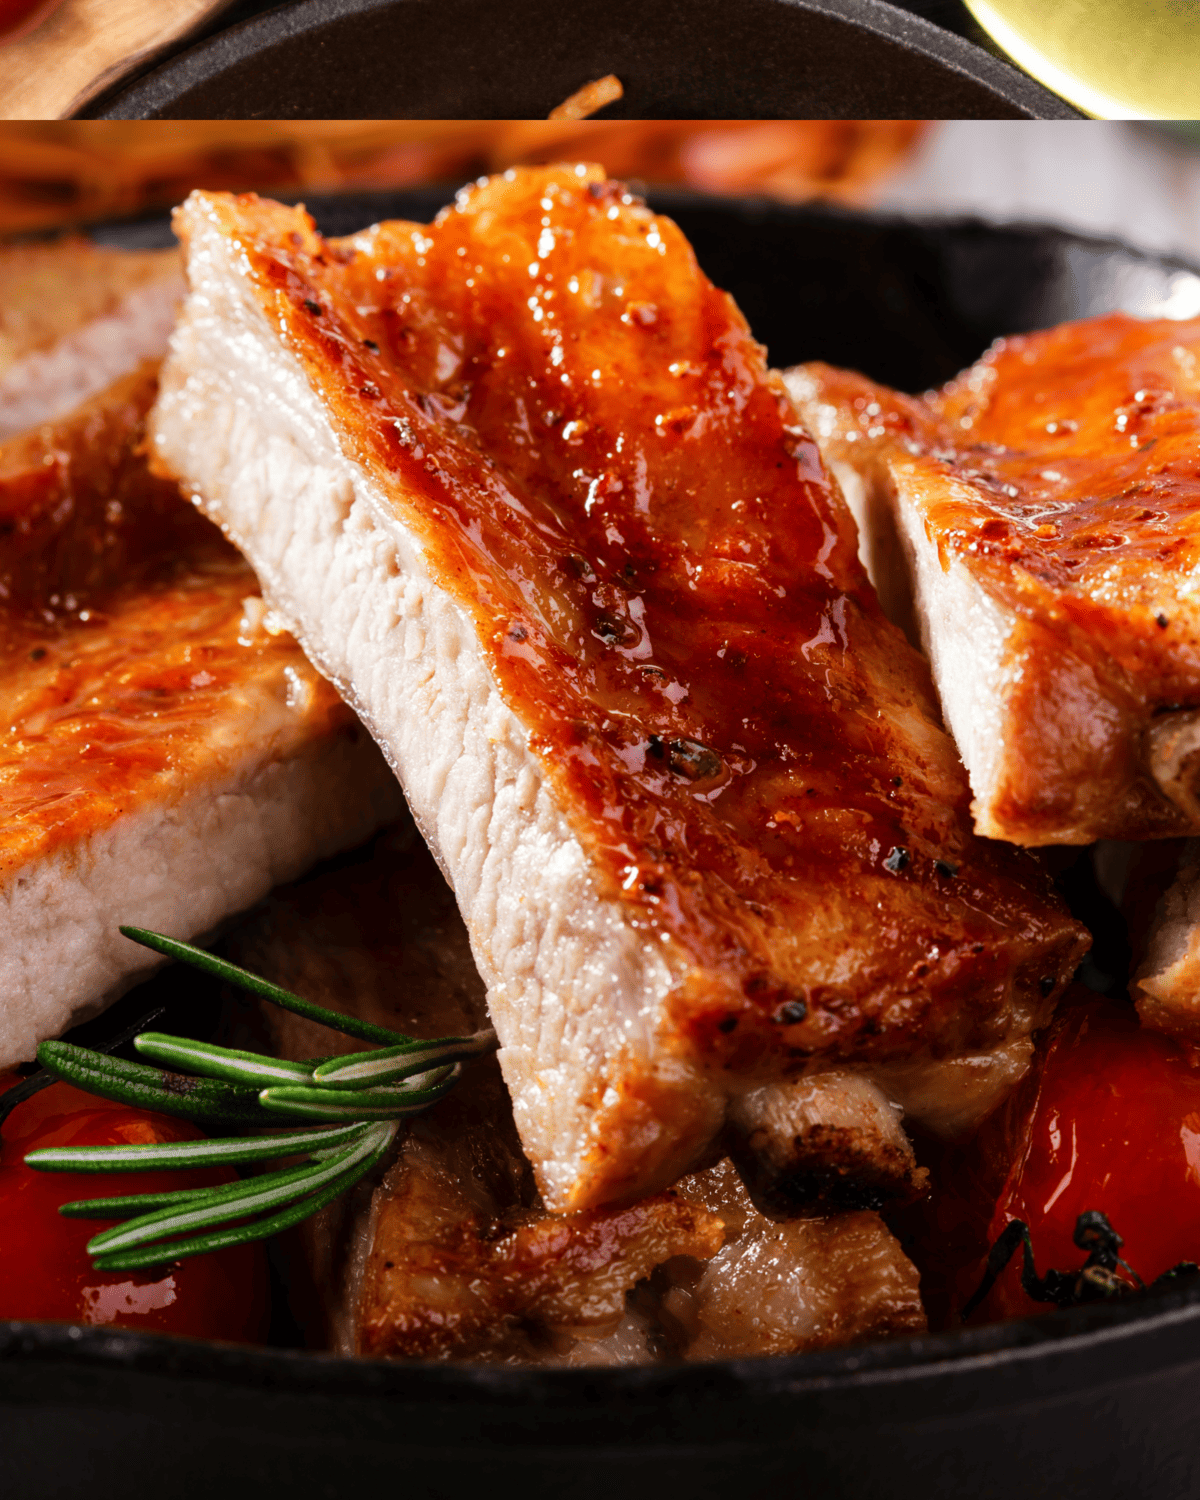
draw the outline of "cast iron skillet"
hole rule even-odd
[[[1200,1287],[1182,1287],[1136,1302],[1052,1314],[1042,1319],[844,1350],[679,1368],[555,1371],[349,1361],[287,1349],[252,1350],[93,1328],[0,1323],[0,1494],[31,1500],[140,1496],[156,1488],[173,1497],[245,1495],[340,1496],[374,1487],[414,1497],[494,1494],[506,1483],[527,1497],[744,1497],[804,1494],[826,1500],[1188,1500],[1200,1492],[1200,1433],[1194,1417],[1200,1370]],[[653,198],[684,226],[710,276],[734,293],[776,363],[824,357],[912,391],[949,377],[997,336],[1116,307],[1139,313],[1200,313],[1200,269],[1055,229],[885,218],[658,192]],[[426,220],[448,195],[434,190],[316,201],[320,226],[339,234],[392,215]],[[97,237],[129,247],[168,242],[161,219],[113,227]]]
[[[87,108],[87,116],[107,118],[540,118],[587,81],[616,72],[627,93],[604,117],[770,118],[1080,118],[1071,107],[1015,68],[960,37],[880,0],[297,0],[224,30]]]

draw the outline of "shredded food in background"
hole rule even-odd
[[[187,121],[162,132],[151,122],[0,122],[0,234],[48,229],[170,207],[197,187],[289,194],[357,188],[397,188],[463,179],[515,165],[543,163],[572,157],[600,162],[611,176],[648,183],[678,183],[713,192],[763,194],[794,202],[817,197],[860,204],[916,147],[927,121],[592,121],[581,117],[619,97],[620,83],[612,76],[589,83],[544,121]]]
[[[587,119],[601,109],[623,97],[624,89],[619,79],[613,73],[586,84],[549,113],[548,119],[552,121]]]

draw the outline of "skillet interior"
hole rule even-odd
[[[660,1495],[674,1486],[695,1495],[757,1495],[802,1486],[818,1497],[1002,1500],[1077,1496],[1169,1499],[1200,1494],[1200,1442],[1192,1414],[1200,1363],[1200,1287],[1136,1303],[1051,1314],[1048,1318],[846,1350],[681,1368],[547,1372],[348,1361],[283,1349],[250,1350],[104,1329],[0,1322],[0,1493],[35,1498],[143,1494],[154,1484],[182,1497],[230,1490],[322,1496],[373,1483],[404,1487],[412,1495],[457,1495],[507,1479],[529,1496]],[[652,199],[684,227],[710,276],[734,293],[776,363],[823,357],[912,391],[943,380],[977,356],[993,337],[1115,308],[1143,314],[1200,313],[1200,269],[1052,228],[889,218],[659,192]],[[436,189],[311,200],[320,227],[334,235],[384,217],[430,218],[450,192]],[[105,227],[96,238],[128,247],[170,243],[165,217]]]
[[[588,80],[616,72],[627,95],[605,118],[1080,118],[1075,110],[1021,71],[961,37],[881,0],[634,0],[504,0],[297,0],[230,27],[88,106],[86,116],[110,118],[541,118]]]

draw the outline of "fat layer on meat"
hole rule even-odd
[[[1162,894],[1149,929],[1143,953],[1131,987],[1142,1024],[1173,1034],[1192,1044],[1200,1043],[1200,839],[1187,840],[1180,852],[1175,877]]]
[[[673,1189],[627,1205],[560,1215],[547,1214],[515,1131],[511,1107],[493,1057],[472,1063],[450,1096],[411,1124],[378,1178],[306,1223],[302,1231],[309,1264],[325,1304],[331,1345],[346,1354],[547,1365],[631,1364],[801,1350],[924,1329],[916,1271],[876,1213],[860,1211],[778,1223],[757,1211],[728,1160],[688,1177]],[[272,895],[225,935],[221,948],[229,957],[319,1002],[390,1027],[429,1035],[471,1030],[484,1015],[484,992],[452,894],[407,821],[383,834],[373,846]],[[274,1007],[258,1009],[231,997],[230,1038],[297,1058],[355,1049],[359,1043]]]
[[[185,289],[178,250],[131,252],[99,247],[75,236],[48,244],[23,244],[0,248],[0,441],[66,414],[147,359],[162,357]]]
[[[160,960],[119,935],[118,924],[142,925],[180,937],[198,936],[321,857],[360,841],[398,811],[400,791],[371,739],[285,633],[271,627],[252,570],[168,482],[150,477],[140,450],[157,377],[147,365],[69,415],[0,448],[0,687],[6,707],[0,750],[0,1067],[31,1059],[38,1044],[105,1004]]]
[[[723,1246],[702,1264],[668,1266],[657,1290],[662,1299],[658,1315],[678,1353],[690,1360],[795,1352],[923,1331],[926,1326],[917,1270],[877,1213],[864,1211],[774,1221],[757,1210],[731,1162],[726,1161],[680,1181],[678,1195],[718,1215],[726,1231]]]
[[[497,1030],[518,1126],[547,1204],[557,1211],[637,1199],[709,1156],[736,1096],[832,1068],[831,1108],[848,1097],[841,1069],[859,1067],[878,1140],[895,1134],[895,1111],[870,1070],[902,1059],[917,1066],[1008,1047],[1041,1021],[1086,943],[1030,861],[972,838],[962,768],[938,722],[924,665],[885,620],[855,559],[853,523],[735,308],[705,280],[678,230],[588,168],[507,174],[467,193],[434,226],[386,225],[334,245],[321,241],[304,214],[255,200],[195,194],[178,216],[191,284],[153,424],[157,457],[250,557],[273,604],[382,743],[463,910]]]
[[[913,399],[825,365],[802,366],[785,377],[857,517],[864,556],[888,613],[926,646],[946,718],[970,774],[976,831],[1027,845],[1173,837],[1200,829],[1200,609],[1195,578],[1200,552],[1200,378],[1200,321],[1136,320],[1117,314],[999,341],[982,359],[942,389]]]

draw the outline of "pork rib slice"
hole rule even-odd
[[[459,900],[489,997],[521,1138],[555,1212],[631,1200],[667,1185],[713,1150],[732,1098],[807,1074],[981,1055],[1029,1035],[1074,967],[1085,941],[1028,857],[972,838],[963,770],[937,719],[925,666],[884,618],[856,559],[852,521],[735,307],[703,277],[682,234],[591,168],[506,173],[466,193],[430,227],[391,223],[328,245],[303,213],[251,198],[195,194],[176,216],[191,283],[152,424],[157,457],[249,556],[273,605],[379,739]],[[878,1136],[900,1134],[886,1092],[871,1084]]]
[[[369,736],[286,634],[271,630],[252,570],[169,483],[149,476],[142,453],[144,418],[157,389],[153,365],[135,372],[69,416],[0,448],[0,685],[6,708],[0,755],[0,1067],[32,1058],[39,1042],[96,1010],[154,967],[155,957],[118,934],[119,923],[143,925],[181,937],[197,936],[320,858],[362,840],[399,808],[400,790]]]
[[[775,1222],[756,1211],[729,1160],[687,1177],[670,1191],[626,1205],[552,1217],[539,1202],[495,1059],[472,1062],[449,1097],[413,1122],[380,1175],[305,1223],[300,1231],[337,1353],[393,1357],[456,1358],[548,1365],[621,1364],[787,1352],[925,1329],[916,1270],[877,1214],[861,1211]],[[428,850],[405,818],[353,856],[274,892],[221,936],[224,955],[328,1007],[420,1036],[462,1033],[483,1024],[486,1002],[464,924]],[[354,1049],[353,1040],[273,1006],[244,1003],[230,1016],[232,1042],[296,1059]]]
[[[1200,552],[1200,475],[1195,456],[1200,430],[1200,321],[1143,320],[1112,315],[999,341],[979,362],[938,392],[910,399],[854,375],[813,364],[787,374],[788,384],[857,515],[872,576],[892,617],[920,633],[932,663],[942,706],[971,778],[977,832],[1030,845],[1177,836],[1200,828],[1200,602],[1195,575]]]
[[[135,368],[142,359],[162,357],[185,289],[178,250],[126,251],[96,246],[76,236],[49,243],[0,247],[0,442],[42,422],[59,418]]]

